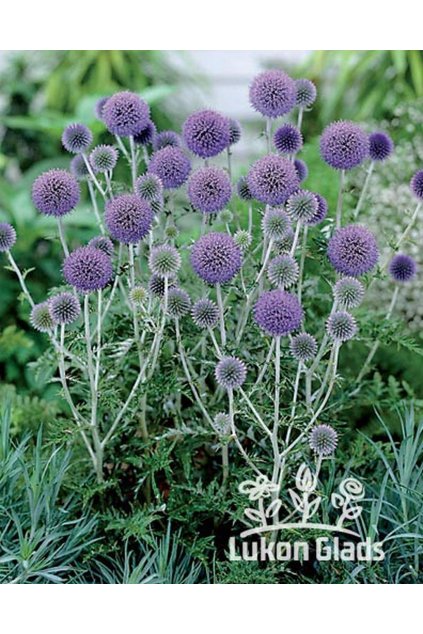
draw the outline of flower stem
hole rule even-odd
[[[345,179],[345,171],[344,169],[340,171],[339,189],[337,202],[336,215],[336,229],[339,229],[341,227],[342,217],[343,195],[344,193]]]
[[[371,161],[367,171],[366,179],[365,179],[361,193],[356,207],[354,213],[354,220],[357,219],[363,205],[367,192],[373,171],[375,166],[375,162]]]
[[[58,221],[58,231],[60,240],[65,257],[68,257],[69,253],[68,247],[67,246],[65,237],[64,233],[64,229],[62,220],[59,216]]]
[[[224,316],[224,309],[222,297],[221,285],[218,283],[216,286],[216,290],[219,313],[220,326],[221,344],[222,348],[225,348],[226,344],[226,334]]]
[[[6,254],[11,266],[17,277],[20,284],[22,290],[27,300],[32,308],[35,305],[31,295],[27,287],[23,276],[19,268],[10,251],[7,251]]]

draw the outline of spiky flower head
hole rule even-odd
[[[281,70],[274,69],[262,72],[254,78],[249,91],[250,102],[254,109],[266,117],[275,118],[286,114],[292,110],[296,102],[296,85],[294,80]]]
[[[344,342],[353,338],[357,332],[357,326],[356,321],[352,315],[345,311],[338,311],[331,314],[327,321],[326,328],[329,336],[337,342]]]
[[[77,249],[69,254],[64,262],[63,269],[64,279],[71,285],[81,292],[88,292],[102,289],[108,284],[112,277],[113,272],[111,259],[104,252],[97,248],[90,246],[85,246]]]
[[[229,146],[230,138],[230,127],[229,120],[218,112],[211,110],[201,110],[190,115],[183,124],[183,137],[188,148],[195,154],[203,158],[209,158],[217,155]]]
[[[216,380],[220,386],[228,390],[236,389],[242,386],[245,381],[247,372],[245,364],[238,358],[231,356],[226,356],[221,359],[217,365],[215,371]]]
[[[175,247],[166,244],[151,248],[149,259],[149,267],[153,274],[163,277],[174,277],[181,266],[181,257]]]
[[[76,154],[72,159],[70,163],[70,171],[73,176],[79,181],[86,181],[90,176],[84,157],[80,154]]]
[[[238,120],[231,118],[229,120],[230,131],[229,146],[231,146],[237,143],[238,143],[241,138],[241,135],[242,131],[241,126]]]
[[[299,327],[303,319],[303,311],[297,297],[283,290],[278,289],[265,292],[259,297],[254,307],[254,317],[256,322],[263,331],[269,335],[277,337],[288,334]]]
[[[411,191],[419,200],[423,200],[423,170],[418,170],[413,176],[410,183]]]
[[[350,310],[359,306],[363,299],[365,290],[363,285],[360,281],[353,277],[343,277],[337,281],[334,287],[334,297],[339,307],[346,310]]]
[[[285,236],[274,241],[274,247],[278,254],[282,254],[285,253],[290,252],[293,243],[294,237],[294,232],[291,227],[285,235]]]
[[[98,173],[104,173],[110,171],[114,169],[117,163],[118,157],[118,150],[114,147],[110,145],[99,145],[94,148],[90,154],[90,163],[94,171]]]
[[[315,84],[311,80],[303,78],[295,81],[296,89],[296,105],[302,108],[310,107],[315,101],[317,96],[317,90]]]
[[[267,270],[268,277],[271,283],[275,286],[283,288],[287,288],[293,285],[298,280],[299,274],[299,267],[295,259],[288,254],[283,254],[276,257],[270,261]]]
[[[262,220],[262,229],[265,236],[270,239],[275,240],[281,240],[288,234],[291,229],[291,222],[286,212],[280,208],[271,208],[266,211]]]
[[[296,171],[299,181],[302,182],[307,179],[308,173],[308,168],[305,162],[300,159],[295,159],[294,162],[294,167]]]
[[[165,278],[161,276],[155,275],[157,274],[152,274],[149,280],[148,287],[149,293],[153,296],[161,298],[164,296],[165,290],[166,281],[167,279],[168,288],[175,286],[174,278]]]
[[[177,147],[183,147],[182,136],[171,130],[165,130],[157,133],[153,141],[153,150],[156,151],[168,146]]]
[[[144,287],[140,286],[134,286],[131,290],[129,296],[131,302],[133,306],[140,307],[144,305],[147,297],[147,291]]]
[[[74,123],[67,126],[64,130],[62,136],[62,144],[67,151],[74,154],[78,154],[86,151],[93,141],[93,136],[88,127],[83,124],[78,123]]]
[[[233,220],[233,214],[231,210],[226,208],[220,211],[218,217],[220,222],[224,224],[230,224]]]
[[[306,223],[313,219],[316,215],[318,211],[318,200],[314,193],[306,190],[299,190],[291,195],[288,200],[286,207],[288,214],[292,219]]]
[[[89,241],[88,246],[90,246],[99,249],[104,252],[108,256],[112,256],[114,252],[114,246],[112,241],[106,236],[96,236]]]
[[[257,160],[250,169],[247,178],[248,186],[253,197],[263,203],[271,205],[277,205],[285,202],[292,193],[298,189],[299,181],[295,168],[291,162],[287,159],[278,155],[270,154]]]
[[[217,305],[212,301],[206,298],[198,300],[193,306],[191,313],[195,325],[201,328],[213,328],[217,323],[219,319],[219,310]]]
[[[54,324],[51,316],[49,307],[49,303],[50,302],[47,301],[34,305],[31,311],[30,318],[30,322],[33,328],[39,332],[46,333],[50,332],[54,329]]]
[[[333,168],[341,170],[349,170],[361,164],[369,156],[369,140],[368,136],[358,124],[350,121],[338,121],[332,123],[326,127],[320,139],[320,149],[323,160]]]
[[[231,197],[232,192],[231,185],[228,175],[222,168],[211,166],[197,169],[189,177],[187,189],[188,197],[191,203],[195,209],[203,213],[212,213],[220,211],[227,205]]]
[[[135,193],[141,198],[149,202],[161,202],[163,198],[163,186],[162,182],[158,176],[152,173],[147,173],[137,177],[135,184]]]
[[[113,238],[124,244],[137,243],[149,233],[153,220],[153,212],[149,203],[135,194],[123,194],[110,200],[106,203],[105,222],[107,228]]]
[[[317,210],[315,214],[307,221],[307,225],[314,226],[322,222],[326,218],[328,210],[328,204],[325,198],[318,193],[314,192],[313,194],[317,200],[318,205],[317,206]]]
[[[105,96],[98,99],[95,105],[94,111],[97,118],[98,119],[102,121],[104,120],[104,112],[103,114],[104,107],[107,102],[109,98],[109,96]]]
[[[159,177],[165,189],[176,189],[185,183],[189,175],[191,169],[191,165],[190,161],[184,152],[179,147],[167,146],[153,153],[149,165],[149,172]]]
[[[239,197],[243,200],[251,200],[253,197],[248,186],[247,177],[243,176],[238,180],[237,187],[237,192]]]
[[[103,119],[110,133],[124,137],[137,135],[146,127],[150,120],[150,109],[146,102],[134,93],[127,91],[123,91],[115,94],[108,99],[105,104],[102,111]]]
[[[239,229],[234,235],[234,240],[235,242],[241,249],[244,253],[251,245],[252,241],[252,237],[250,233],[246,230]]]
[[[17,238],[15,230],[13,226],[8,223],[0,223],[0,252],[6,252],[10,250],[15,243]]]
[[[327,254],[330,261],[335,270],[342,274],[354,277],[360,276],[369,271],[375,266],[378,260],[378,249],[376,240],[374,236],[366,227],[359,225],[349,225],[337,230],[332,237],[329,242]]]
[[[80,303],[73,293],[69,292],[63,292],[49,299],[49,304],[50,314],[54,324],[66,325],[75,322],[79,317],[81,310]]]
[[[65,170],[59,169],[53,169],[43,173],[37,177],[33,184],[32,191],[32,199],[35,206],[44,215],[57,217],[65,215],[75,208],[79,201],[80,197],[80,190],[79,185],[75,177]]]
[[[170,288],[168,292],[168,314],[176,319],[180,318],[186,315],[190,312],[191,305],[191,301],[189,296],[187,292],[182,289],[174,287],[176,288]]]
[[[330,426],[325,424],[321,424],[314,427],[310,434],[309,443],[311,449],[318,455],[323,457],[331,455],[336,449],[338,438],[337,432]]]
[[[294,125],[287,123],[277,129],[274,135],[274,145],[278,152],[282,154],[295,154],[303,147],[303,138],[299,129]]]
[[[305,362],[311,360],[315,358],[317,353],[317,348],[318,348],[316,339],[308,333],[302,332],[292,338],[290,344],[290,351],[293,357],[299,361]]]
[[[177,228],[174,224],[171,224],[166,226],[164,233],[165,233],[165,237],[169,240],[174,240],[178,237],[179,233],[179,232]]]
[[[152,144],[154,140],[156,133],[156,128],[155,124],[150,120],[145,127],[138,134],[134,135],[134,141],[136,145],[142,146],[146,146]]]
[[[225,413],[220,412],[216,414],[212,422],[213,427],[216,433],[220,436],[228,436],[231,431],[231,426],[230,419],[229,415]]]
[[[201,237],[193,246],[191,253],[191,262],[193,269],[198,276],[206,282],[210,284],[222,284],[231,280],[239,271],[242,265],[242,254],[241,250],[234,240],[233,237],[226,233],[211,232]]]
[[[369,139],[369,152],[370,158],[374,161],[384,161],[393,153],[394,149],[394,144],[391,138],[387,133],[378,131],[370,134]]]
[[[395,254],[389,264],[389,272],[393,280],[400,283],[404,283],[410,281],[415,277],[417,270],[417,266],[415,260],[411,256],[404,254]]]

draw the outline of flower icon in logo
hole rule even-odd
[[[239,487],[239,491],[243,494],[248,495],[248,499],[251,501],[257,500],[263,498],[268,498],[274,493],[278,492],[279,488],[276,484],[272,483],[265,475],[260,475],[254,480],[248,480],[241,483]]]

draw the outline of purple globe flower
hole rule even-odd
[[[102,121],[104,120],[104,112],[103,112],[105,104],[106,104],[109,98],[109,96],[104,96],[97,100],[97,101],[95,105],[95,114],[98,119]]]
[[[16,232],[13,226],[8,223],[0,223],[0,252],[7,252],[12,248],[16,241],[17,235],[16,237]]]
[[[296,89],[296,105],[302,108],[310,107],[315,101],[317,96],[317,92],[316,87],[313,82],[307,79],[299,79],[295,81]]]
[[[56,324],[70,324],[77,320],[81,312],[80,303],[73,293],[69,292],[64,292],[52,297],[49,301],[49,309],[52,320]]]
[[[320,139],[320,149],[323,160],[333,168],[341,170],[349,170],[361,164],[369,156],[369,139],[367,135],[358,124],[350,121],[340,121],[332,123],[326,127]]]
[[[423,170],[418,170],[414,175],[411,180],[410,185],[412,193],[418,198],[418,199],[423,200]]]
[[[310,434],[309,443],[311,449],[320,456],[329,456],[335,451],[338,440],[337,432],[329,425],[321,424],[314,427]]]
[[[285,202],[292,193],[298,189],[299,185],[299,181],[297,173],[292,163],[285,158],[275,155],[268,155],[256,161],[250,169],[247,178],[248,186],[254,198],[265,204],[274,205],[278,205]]]
[[[190,161],[183,151],[179,147],[166,146],[152,155],[149,165],[149,172],[159,177],[165,189],[177,189],[186,182],[191,169],[191,165]]]
[[[93,140],[93,135],[86,125],[78,123],[74,123],[67,126],[64,130],[62,136],[62,143],[64,147],[68,152],[76,154],[84,152],[91,144]]]
[[[138,196],[148,202],[161,202],[163,198],[163,185],[161,179],[153,173],[147,173],[138,177],[135,183],[135,191]]]
[[[232,237],[226,233],[212,232],[202,236],[193,246],[191,253],[191,263],[194,270],[197,275],[206,282],[210,284],[222,284],[231,280],[238,272],[242,265],[242,254],[241,250]]]
[[[318,200],[314,193],[307,190],[298,190],[290,196],[285,207],[290,218],[302,222],[307,223],[313,219],[318,212]]]
[[[110,171],[114,169],[117,163],[118,157],[118,152],[116,148],[110,145],[99,145],[94,148],[91,152],[89,157],[93,170],[98,173],[104,173]]]
[[[256,322],[263,331],[268,334],[275,337],[286,335],[295,330],[299,327],[303,319],[303,311],[297,297],[281,289],[276,290],[264,292],[257,301],[254,307],[254,317]]]
[[[235,119],[230,118],[229,121],[230,131],[229,146],[231,146],[237,143],[238,143],[241,138],[241,135],[242,131],[240,123]]]
[[[300,182],[304,181],[307,178],[308,174],[308,170],[307,166],[305,162],[299,159],[295,159],[294,161],[294,165],[298,178]]]
[[[148,263],[150,269],[154,275],[166,278],[174,278],[181,265],[181,256],[175,247],[164,244],[152,248],[150,252]]]
[[[35,206],[40,212],[48,216],[62,216],[68,213],[78,204],[80,196],[80,190],[79,185],[75,177],[67,171],[60,169],[53,169],[43,173],[34,181],[32,189],[32,199]]]
[[[274,144],[278,152],[282,154],[295,154],[303,147],[303,138],[301,132],[296,126],[287,123],[277,129],[274,135]]]
[[[67,282],[81,292],[88,292],[102,289],[108,284],[112,277],[113,272],[111,259],[103,252],[99,249],[89,246],[85,246],[77,249],[69,254],[69,256],[64,260],[63,271],[64,277]]]
[[[250,87],[249,94],[251,104],[256,111],[260,112],[263,116],[271,118],[276,118],[289,112],[295,107],[297,91],[295,81],[281,70],[269,70],[261,73],[255,77]]]
[[[280,208],[270,208],[265,213],[262,220],[262,229],[265,236],[272,240],[282,240],[290,232],[292,225],[289,217],[285,210]]]
[[[203,158],[209,158],[217,155],[227,148],[230,142],[230,127],[229,120],[218,112],[211,110],[201,110],[190,115],[183,124],[183,137],[188,148],[195,154]]]
[[[138,134],[134,135],[134,140],[135,144],[142,146],[146,146],[147,145],[152,144],[156,134],[156,128],[155,124],[150,120],[145,127]]]
[[[198,169],[192,173],[188,181],[187,191],[189,199],[194,208],[203,213],[211,213],[221,211],[226,206],[230,199],[232,193],[231,184],[228,175],[222,168],[212,166]]]
[[[212,301],[206,298],[198,300],[193,306],[191,312],[194,324],[201,328],[213,328],[217,323],[219,319],[219,310],[217,305]]]
[[[103,119],[109,131],[113,134],[121,136],[134,136],[140,133],[148,124],[150,120],[150,112],[148,104],[134,93],[128,91],[124,91],[115,94],[108,99],[104,105],[102,112]]]
[[[183,147],[182,137],[174,131],[170,130],[166,130],[160,132],[155,135],[153,142],[153,150],[156,151],[168,146],[177,147]]]
[[[217,365],[215,371],[216,380],[220,386],[228,390],[232,390],[241,387],[244,382],[245,382],[247,371],[245,364],[239,359],[235,357],[227,356],[221,359]]]
[[[389,272],[391,276],[394,281],[402,283],[407,282],[411,280],[415,277],[417,270],[417,266],[415,260],[411,256],[404,254],[396,254],[391,260],[389,264]]]
[[[325,198],[318,193],[314,192],[314,195],[317,200],[318,205],[316,213],[307,221],[308,225],[314,226],[322,222],[326,218],[328,210],[328,204]]]
[[[114,246],[112,241],[106,236],[96,236],[89,241],[88,245],[101,250],[108,256],[112,256],[114,252]]]
[[[151,228],[154,215],[149,203],[135,194],[124,194],[110,200],[106,204],[105,223],[112,237],[117,240],[126,244],[138,242],[147,235]]]
[[[178,319],[188,314],[190,310],[191,306],[191,301],[189,296],[187,292],[180,288],[175,287],[169,289],[168,294],[168,301],[167,305],[168,313],[172,318]]]
[[[394,144],[390,136],[383,132],[375,132],[369,135],[369,153],[371,160],[376,161],[383,161],[387,159],[392,153],[394,149]]]
[[[337,305],[343,309],[348,310],[358,307],[361,303],[364,297],[365,289],[362,283],[355,278],[351,277],[341,277],[336,283],[334,287],[334,297],[337,303]]]
[[[345,311],[338,311],[331,314],[326,323],[327,334],[338,343],[342,343],[353,338],[357,332],[357,326],[356,321],[352,315]]]
[[[316,339],[308,333],[303,332],[291,338],[290,347],[290,351],[293,357],[299,361],[308,361],[315,358],[317,354],[318,347]]]
[[[34,305],[31,311],[30,318],[30,322],[33,328],[39,332],[44,333],[48,333],[52,331],[54,327],[54,324],[50,313],[49,304],[48,300],[44,302]]]
[[[375,266],[378,260],[378,249],[376,240],[374,236],[366,227],[359,225],[348,225],[348,226],[338,229],[332,237],[329,242],[327,254],[330,261],[335,270],[342,274],[354,277],[360,276],[369,271]]]
[[[76,154],[72,159],[70,163],[70,171],[73,176],[79,181],[86,181],[90,176],[84,157],[80,154]]]

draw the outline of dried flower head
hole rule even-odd
[[[183,145],[182,137],[174,131],[170,130],[166,130],[158,133],[156,135],[153,142],[153,150],[157,151],[164,148],[169,146],[176,147],[182,147]]]
[[[153,274],[163,277],[174,277],[181,266],[181,257],[175,247],[166,244],[151,248],[149,259],[149,267]]]
[[[337,303],[341,309],[350,310],[359,306],[363,299],[365,290],[363,285],[360,281],[353,277],[343,277],[337,281],[334,287],[334,296]]]
[[[226,233],[211,232],[201,237],[193,246],[191,253],[191,263],[194,270],[197,275],[206,282],[210,284],[222,284],[231,280],[240,270],[242,263],[242,257],[241,250],[232,237]]]
[[[85,246],[77,249],[69,254],[69,256],[64,260],[63,271],[64,277],[67,282],[81,292],[87,292],[102,289],[108,284],[112,277],[113,272],[111,259],[104,252],[97,248],[90,246]]]
[[[370,270],[376,265],[378,258],[378,249],[375,237],[366,227],[359,225],[349,225],[337,230],[329,242],[327,254],[330,261],[335,270],[342,274],[354,277],[362,275]]]
[[[276,257],[269,262],[267,270],[268,277],[271,283],[275,286],[283,288],[287,288],[293,285],[298,280],[299,274],[299,266],[294,258],[288,254],[283,254]]]
[[[0,223],[0,252],[6,252],[10,250],[14,245],[16,241],[17,235],[16,237],[16,232],[13,226],[8,223]]]
[[[325,128],[320,140],[320,149],[323,160],[333,168],[341,170],[349,170],[361,164],[369,156],[369,139],[367,135],[358,124],[350,121],[338,121],[331,124]]]
[[[54,324],[71,324],[77,320],[81,311],[80,303],[73,293],[69,292],[63,292],[49,299],[49,304],[50,314]]]
[[[267,155],[257,160],[250,169],[247,178],[248,186],[253,197],[263,203],[271,205],[277,205],[285,202],[292,193],[298,189],[299,181],[295,168],[289,160],[283,157],[276,155]]]
[[[217,365],[215,371],[216,380],[220,386],[228,390],[238,389],[245,382],[247,371],[245,364],[239,359],[235,357],[227,356],[221,359]]]
[[[313,428],[310,435],[309,442],[310,448],[317,454],[324,457],[332,454],[336,449],[338,438],[336,431],[330,426],[325,424],[320,424]]]
[[[232,194],[230,181],[228,175],[222,168],[211,166],[197,169],[189,177],[187,189],[189,199],[194,208],[203,213],[211,213],[221,211],[228,203]]]
[[[288,334],[299,327],[303,319],[303,310],[297,298],[293,295],[283,290],[278,289],[276,290],[264,292],[257,301],[254,308],[254,316],[257,323],[264,332],[270,335],[277,337]]]
[[[303,138],[299,129],[294,125],[287,123],[277,129],[274,135],[274,145],[278,152],[282,154],[295,154],[303,147]]]
[[[167,146],[153,153],[149,166],[149,172],[159,177],[165,189],[176,189],[185,183],[189,175],[191,169],[191,165],[190,161],[183,151],[179,147]]]
[[[110,200],[106,203],[105,222],[107,228],[114,239],[126,244],[138,242],[148,234],[151,228],[154,214],[149,203],[135,194],[123,194]]]
[[[305,362],[311,360],[315,358],[317,354],[317,342],[315,338],[311,335],[305,332],[303,332],[293,337],[290,343],[290,351],[293,357],[299,361]]]
[[[183,137],[188,148],[195,154],[203,158],[209,158],[217,155],[229,146],[230,138],[230,127],[229,120],[218,112],[211,110],[201,110],[190,115],[183,124]]]
[[[400,283],[404,283],[412,280],[416,275],[417,269],[417,265],[415,261],[411,256],[404,254],[395,254],[389,264],[389,272],[393,280]]]
[[[147,103],[134,93],[127,91],[123,91],[115,94],[109,98],[103,106],[102,115],[104,121],[110,133],[121,136],[134,136],[138,134],[146,127],[150,120],[150,111]]]
[[[270,239],[275,240],[281,240],[291,231],[291,222],[288,215],[283,209],[277,208],[271,208],[266,211],[262,220],[262,229],[265,236]]]
[[[384,132],[375,132],[369,135],[369,153],[371,160],[376,161],[384,161],[393,153],[394,149],[394,144],[390,136]]]
[[[90,246],[99,249],[109,256],[112,256],[114,252],[114,246],[112,241],[106,236],[96,236],[89,241],[88,246]]]
[[[286,207],[288,214],[292,219],[306,223],[310,222],[316,215],[318,211],[318,200],[314,193],[306,190],[299,190],[290,196],[287,202]]]
[[[67,126],[64,130],[62,136],[62,144],[67,151],[71,153],[78,154],[86,151],[93,141],[93,135],[87,126],[79,123],[74,123]]]
[[[295,81],[296,89],[296,105],[302,108],[306,108],[311,106],[315,101],[317,96],[317,92],[316,87],[312,81],[308,79],[299,79]]]
[[[198,300],[193,306],[191,312],[194,323],[200,328],[213,328],[217,323],[219,319],[219,310],[217,305],[212,301],[206,298]]]
[[[118,152],[116,148],[110,145],[99,145],[94,148],[90,154],[90,163],[94,171],[98,173],[104,173],[110,171],[114,169],[117,163],[118,157]]]
[[[182,289],[174,287],[176,288],[170,288],[168,292],[168,314],[176,319],[180,318],[186,315],[190,312],[191,305],[191,301],[189,296],[187,292]]]
[[[43,333],[47,333],[53,331],[54,325],[50,312],[49,306],[49,302],[46,301],[41,303],[34,305],[31,311],[30,318],[30,322],[33,328],[38,331]]]
[[[263,116],[271,118],[276,118],[289,112],[295,107],[297,91],[295,81],[281,70],[268,70],[257,75],[254,79],[250,87],[249,94],[251,104],[256,111],[260,112]]]
[[[32,199],[35,206],[44,215],[57,217],[65,215],[75,208],[79,201],[80,195],[80,190],[79,185],[75,177],[65,170],[59,169],[53,169],[43,173],[37,177],[33,184],[32,191]]]
[[[353,338],[357,332],[357,326],[356,321],[352,315],[345,311],[338,311],[331,314],[327,321],[326,327],[329,336],[337,342],[344,342]]]

